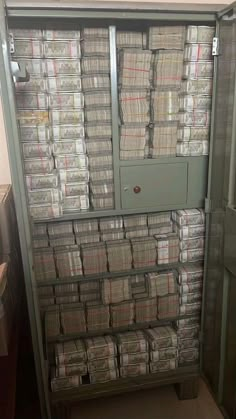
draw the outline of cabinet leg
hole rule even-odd
[[[185,381],[181,383],[176,384],[175,387],[176,393],[179,399],[182,400],[193,399],[198,397],[199,387],[199,377],[197,377]]]

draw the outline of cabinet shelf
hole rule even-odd
[[[193,314],[189,315],[181,315],[166,319],[157,320],[149,322],[141,323],[135,323],[131,325],[122,327],[116,328],[111,327],[107,329],[102,329],[94,331],[89,331],[76,334],[66,335],[59,335],[55,337],[46,337],[47,344],[48,343],[65,342],[71,340],[82,338],[96,337],[104,335],[120,333],[130,331],[134,331],[142,329],[147,329],[150,327],[156,327],[165,326],[175,321],[185,319],[192,318]]]
[[[175,370],[139,376],[131,378],[120,378],[116,380],[105,383],[82,385],[79,388],[60,392],[50,393],[51,404],[64,403],[69,403],[75,401],[107,396],[139,390],[155,387],[162,385],[182,383],[182,382],[198,377],[200,373],[199,365],[195,364],[187,367],[180,367]]]
[[[191,262],[184,263],[178,262],[176,263],[157,265],[149,267],[145,267],[137,269],[131,269],[127,271],[109,272],[102,273],[93,275],[79,276],[70,277],[61,279],[56,279],[40,281],[37,281],[37,286],[42,287],[56,285],[64,285],[74,283],[83,282],[91,280],[95,280],[127,276],[132,275],[148,273],[153,272],[157,272],[165,270],[173,269],[177,269],[178,267],[191,265]]]

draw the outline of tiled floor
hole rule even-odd
[[[72,409],[71,415],[71,419],[223,419],[223,418],[208,390],[204,382],[201,381],[199,395],[198,399],[183,401],[179,401],[172,386],[161,387],[154,389],[125,394],[108,398],[92,400],[82,402],[77,406]]]

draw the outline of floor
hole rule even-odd
[[[223,419],[223,418],[208,390],[204,382],[201,380],[199,395],[198,399],[183,401],[179,401],[175,392],[174,387],[169,386],[116,396],[109,398],[100,399],[82,402],[71,410],[71,419]]]

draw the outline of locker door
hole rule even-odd
[[[42,343],[42,339],[41,322],[37,298],[37,289],[34,278],[32,256],[32,248],[30,234],[30,228],[24,184],[24,180],[21,162],[21,152],[18,131],[13,80],[11,69],[7,22],[7,13],[4,0],[0,0],[0,85],[1,99],[3,107],[3,113],[6,131],[8,149],[13,185],[12,183],[19,232],[22,257],[24,272],[25,285],[31,329],[37,379],[41,408],[41,415],[43,419],[51,419],[48,396],[48,385],[46,375],[46,368]]]
[[[219,402],[228,414],[230,418],[234,418],[236,385],[236,330],[235,326],[236,310],[236,271],[235,267],[236,247],[235,235],[236,231],[235,198],[236,132],[236,4],[234,4],[218,15],[217,24],[217,34],[219,42],[219,48],[218,55],[215,59],[215,66],[212,131],[211,138],[211,148],[209,168],[209,181],[206,205],[208,210],[207,221],[207,235],[205,281],[203,312],[203,324],[202,369]]]

